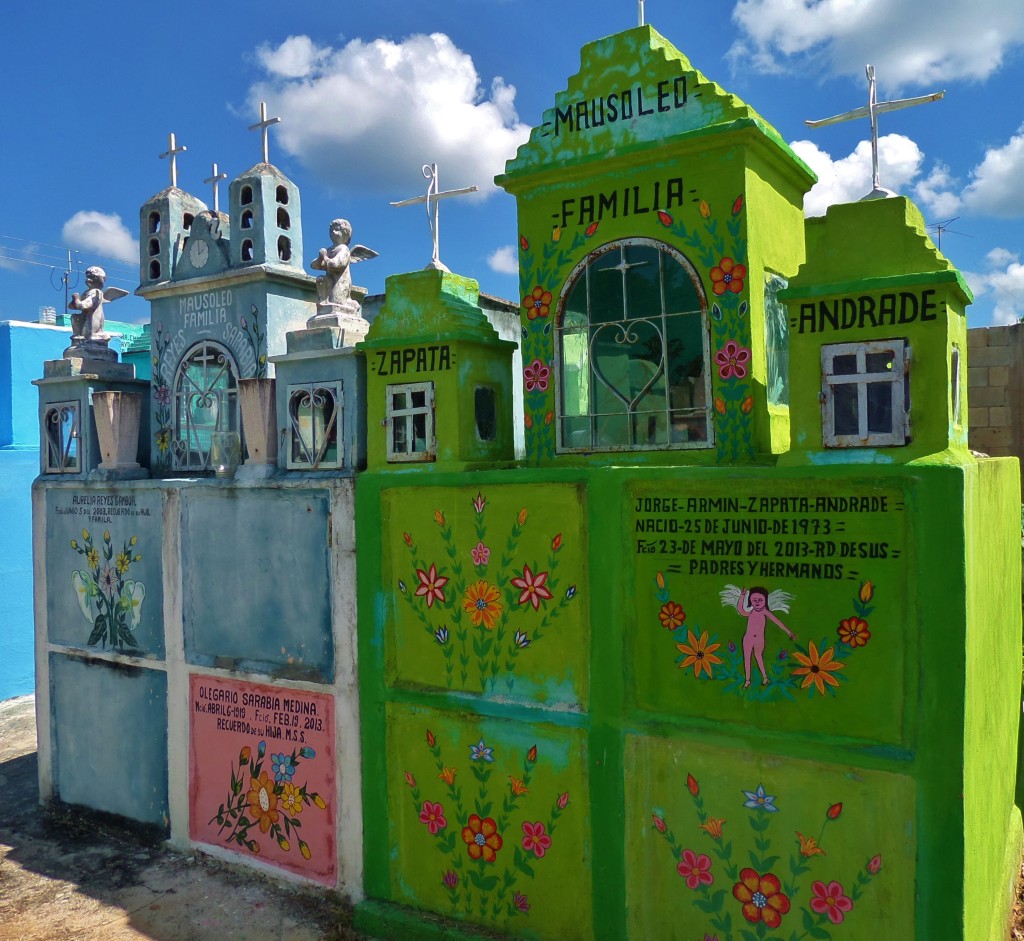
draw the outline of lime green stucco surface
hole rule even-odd
[[[927,238],[919,211],[902,197],[835,207],[805,224],[801,203],[814,178],[762,117],[709,81],[650,27],[640,27],[585,47],[581,67],[497,182],[518,198],[526,461],[517,466],[471,439],[472,416],[454,402],[473,375],[438,378],[437,460],[396,475],[379,444],[357,486],[360,687],[364,766],[365,891],[357,923],[385,937],[470,937],[478,928],[505,937],[575,941],[875,939],[879,937],[1002,941],[1021,847],[1020,814],[1014,806],[1020,685],[1020,578],[1017,462],[975,458],[966,447],[966,285]],[[432,271],[391,280],[388,304],[363,347],[369,360],[390,348],[457,342],[459,371],[478,355],[496,384],[508,363],[475,314],[475,283]],[[889,404],[907,423],[904,441],[870,447],[825,441],[823,346],[848,342],[855,353],[879,340],[904,350],[906,398]],[[619,316],[618,344],[636,344],[654,294],[630,268],[669,266],[677,303],[692,303],[703,345],[688,375],[670,376],[669,327],[650,328],[647,359],[661,365],[628,389],[597,335]],[[708,421],[671,440],[655,415],[637,436],[627,423],[647,393],[670,400],[687,382],[686,418]],[[381,425],[387,380],[369,368],[369,428]],[[582,362],[594,384],[589,391],[565,379]],[[562,340],[568,325],[589,316],[583,336]],[[621,246],[640,246],[633,264]],[[605,296],[622,297],[612,316]]]

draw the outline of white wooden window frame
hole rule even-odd
[[[80,472],[82,459],[80,427],[81,407],[77,400],[61,402],[47,403],[44,408],[42,423],[42,474],[74,474]],[[65,438],[65,419],[70,419],[70,427]]]
[[[826,447],[840,448],[886,446],[902,446],[908,443],[910,432],[910,418],[907,391],[909,378],[910,348],[905,338],[828,344],[821,347],[822,388],[821,393],[823,442]],[[887,432],[868,432],[868,387],[877,383],[890,384],[893,405],[891,426]],[[835,434],[835,402],[834,391],[837,386],[856,385],[858,428],[857,434]],[[868,372],[866,362],[868,356],[874,354],[892,354],[892,369],[884,372]],[[834,362],[836,357],[856,356],[856,372],[848,374],[834,375]]]
[[[299,470],[315,470],[336,469],[344,466],[345,455],[344,438],[344,405],[343,382],[339,380],[291,384],[287,385],[288,419],[289,434],[287,444],[286,468]],[[327,403],[328,397],[334,401],[334,409],[325,422],[322,440],[317,440],[315,421],[312,425],[313,435],[307,447],[300,430],[296,409],[307,408],[311,410],[321,407]],[[324,459],[333,431],[337,445],[337,455],[335,460]],[[298,450],[299,458],[294,456]]]
[[[436,458],[434,382],[428,381],[415,383],[392,384],[386,386],[386,415],[385,424],[388,462],[433,462]],[[405,423],[405,440],[412,448],[415,444],[414,421],[417,415],[425,416],[424,450],[396,450],[395,445],[395,425],[400,422]],[[415,392],[425,392],[425,404],[421,406],[408,405],[404,408],[396,407],[395,400],[398,395],[405,394],[408,403]]]

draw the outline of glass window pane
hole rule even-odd
[[[641,245],[624,246],[624,252],[626,267],[626,302],[625,313],[628,318],[657,317],[662,313],[661,284],[659,265],[659,253],[653,246]]]
[[[893,384],[889,382],[872,382],[867,384],[867,408],[868,434],[891,434],[893,430]]]
[[[426,432],[427,426],[427,416],[423,412],[412,415],[413,433],[412,450],[417,453],[422,452],[427,450]]]
[[[867,353],[865,359],[866,373],[891,373],[894,361],[894,355],[892,351],[880,351],[882,352]]]
[[[394,453],[406,453],[409,451],[406,432],[407,420],[404,416],[394,420],[392,426],[392,444]]]
[[[839,435],[859,435],[858,386],[854,383],[832,386],[833,402],[834,434]]]
[[[621,263],[621,249],[615,249],[598,258],[591,267],[588,275],[590,283],[590,319],[592,323],[604,323],[618,321],[624,318],[624,308]]]
[[[402,392],[393,393],[392,400],[393,410],[404,410],[407,408],[406,393]]]
[[[411,393],[412,408],[423,408],[426,404],[426,394],[425,390],[413,390]]]
[[[856,354],[846,354],[833,357],[832,362],[832,375],[853,375],[858,372],[857,365],[857,358]]]

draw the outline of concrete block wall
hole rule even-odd
[[[968,331],[968,403],[969,440],[971,449],[994,456],[1024,456],[1024,373],[1024,324],[972,329]]]

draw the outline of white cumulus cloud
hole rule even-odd
[[[790,144],[795,153],[818,175],[818,181],[805,198],[805,214],[809,216],[821,215],[833,203],[854,202],[868,194],[872,188],[872,169],[871,146],[869,141],[861,141],[850,155],[836,159],[810,141],[802,140]],[[891,134],[878,138],[880,185],[898,193],[918,175],[924,156],[915,142],[903,135]]]
[[[988,149],[981,163],[972,171],[972,179],[963,193],[963,200],[966,207],[976,212],[998,217],[1018,217],[1024,215],[1024,126],[1003,147]]]
[[[123,223],[119,215],[102,213],[97,211],[79,211],[66,221],[62,230],[62,241],[70,247],[130,263],[138,262],[138,245],[135,238]]]
[[[519,121],[515,108],[515,88],[496,76],[486,90],[470,56],[456,47],[448,35],[413,35],[401,42],[352,40],[340,48],[318,47],[306,36],[292,36],[276,47],[261,47],[256,54],[268,76],[250,89],[251,102],[263,100],[283,119],[276,136],[280,146],[297,158],[324,183],[336,189],[352,181],[399,200],[427,189],[419,170],[423,164],[438,163],[442,190],[476,184],[483,191],[493,190],[492,180],[528,136],[529,127]]]
[[[1006,325],[1018,322],[1024,315],[1024,266],[1020,262],[1018,254],[1004,248],[995,248],[986,255],[986,270],[979,272],[964,272],[965,277],[975,296],[990,295],[993,303],[992,325]]]
[[[487,262],[490,268],[497,273],[506,274],[518,274],[518,256],[514,245],[508,245],[500,247],[496,250],[488,257]]]
[[[938,83],[940,88],[955,80],[981,81],[1000,68],[1007,54],[1024,41],[1024,4],[998,0],[884,0],[756,0],[739,0],[732,15],[741,33],[729,53],[735,62],[746,62],[763,71],[786,71],[802,69],[811,64],[831,74],[862,76],[865,63],[875,64],[880,83],[892,89]]]

